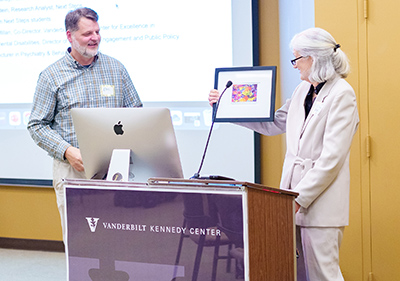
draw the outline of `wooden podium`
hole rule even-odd
[[[294,201],[297,193],[246,182],[211,180],[196,180],[152,178],[146,183],[119,182],[88,180],[66,180],[67,255],[69,281],[78,280],[82,281],[113,280],[164,281],[193,280],[234,280],[241,277],[236,275],[224,277],[216,274],[226,273],[221,264],[212,267],[207,264],[216,263],[216,258],[222,250],[224,235],[219,235],[218,225],[209,231],[221,240],[221,249],[216,249],[208,262],[204,252],[187,249],[189,244],[195,244],[184,242],[184,238],[195,234],[201,242],[202,235],[196,232],[203,228],[190,228],[185,222],[185,204],[180,201],[180,197],[210,196],[218,200],[222,198],[238,198],[240,202],[242,244],[239,248],[243,250],[243,280],[296,281],[296,258],[294,208]],[[161,199],[160,208],[156,205],[138,206],[144,202],[135,204],[130,201],[139,201],[138,197],[153,196]],[[167,214],[167,209],[173,210],[171,215]],[[157,275],[159,271],[159,276],[150,277],[150,273]],[[228,261],[226,272],[230,265]],[[105,250],[106,245],[111,248]]]

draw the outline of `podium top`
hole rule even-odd
[[[297,197],[298,193],[292,191],[269,187],[259,184],[246,182],[242,181],[226,180],[193,179],[173,178],[149,178],[147,183],[139,182],[132,182],[98,180],[76,179],[64,179],[64,184],[74,187],[85,187],[114,188],[161,188],[182,189],[186,188],[226,190],[226,191],[233,190],[244,190],[247,188],[252,190],[256,190],[283,195]]]
[[[149,178],[147,183],[151,186],[157,186],[161,185],[166,186],[170,185],[179,186],[184,186],[208,188],[213,187],[223,188],[224,187],[228,189],[231,188],[236,188],[241,187],[255,189],[267,192],[288,195],[296,197],[298,196],[298,193],[292,191],[275,188],[269,187],[259,184],[242,181],[228,180],[220,180],[198,179],[190,179],[168,178]]]

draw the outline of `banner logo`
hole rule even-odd
[[[86,217],[86,219],[88,223],[89,227],[91,231],[91,232],[95,232],[96,230],[97,225],[99,218],[90,217]]]

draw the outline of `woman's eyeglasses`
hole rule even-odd
[[[302,58],[303,58],[303,56],[299,56],[301,57],[298,57],[294,59],[291,60],[291,64],[294,66],[295,66],[297,62],[296,61]]]

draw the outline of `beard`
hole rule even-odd
[[[95,49],[88,49],[87,47],[80,45],[78,41],[76,40],[74,36],[72,36],[72,40],[71,45],[79,54],[87,58],[92,58],[96,56],[98,51],[98,47]]]

